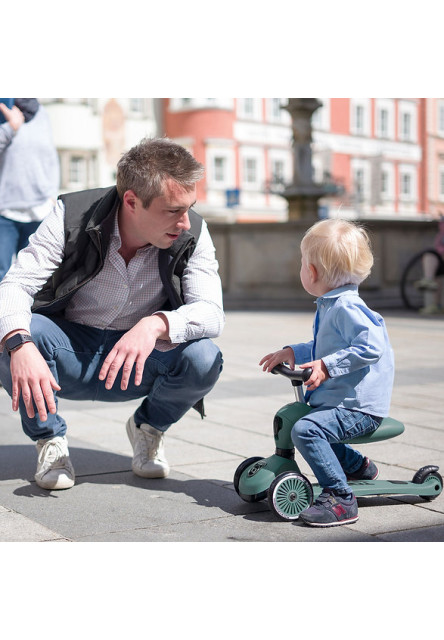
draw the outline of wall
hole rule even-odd
[[[285,223],[255,223],[249,224],[209,223],[209,227],[216,249],[224,291],[225,309],[314,309],[313,300],[301,287],[299,278],[300,262],[300,243],[304,233],[310,224],[304,221],[294,221]],[[438,227],[436,221],[366,220],[363,224],[370,234],[375,258],[375,262],[371,276],[360,287],[362,297],[375,308],[398,308],[403,306],[399,290],[399,284],[403,268],[414,254],[424,248],[432,246]]]

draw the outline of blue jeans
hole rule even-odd
[[[364,456],[350,446],[340,443],[340,441],[372,433],[381,424],[382,418],[352,410],[340,408],[326,408],[320,407],[314,409],[308,414],[296,422],[292,430],[291,437],[295,446],[310,466],[322,489],[329,488],[341,493],[352,493],[352,489],[347,483],[346,474],[351,474],[357,471],[363,462]]]
[[[181,344],[167,352],[153,351],[146,361],[141,386],[134,385],[134,368],[130,378],[128,388],[124,391],[120,390],[121,369],[111,390],[105,389],[105,381],[100,381],[98,376],[104,360],[114,345],[125,332],[113,330],[102,330],[70,322],[60,317],[49,317],[33,313],[31,327],[33,339],[61,388],[55,395],[56,405],[58,397],[74,400],[92,400],[118,402],[144,398],[135,413],[135,424],[147,423],[161,431],[166,431],[170,425],[176,422],[199,400],[213,388],[222,370],[222,356],[217,346],[209,339],[196,340]],[[43,422],[38,417],[28,418],[22,398],[19,407],[24,431],[33,441],[65,435],[67,427],[65,421],[59,414],[48,414],[47,420]],[[9,356],[5,350],[0,357],[0,380],[10,396],[12,391]]]
[[[23,248],[28,244],[29,236],[34,233],[40,224],[40,221],[36,221],[25,223],[14,221],[6,218],[0,215],[0,282],[11,266],[13,257]]]

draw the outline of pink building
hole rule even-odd
[[[341,197],[324,202],[331,211],[341,206],[341,213],[352,217],[381,216],[410,217],[424,212],[424,199],[422,185],[422,140],[421,119],[423,99],[411,98],[319,98],[324,105],[313,114],[313,161],[316,181],[321,182],[329,178],[342,184],[345,190]]]
[[[285,220],[287,216],[287,202],[281,197],[270,192],[275,186],[292,180],[292,165],[290,115],[280,107],[285,100],[278,98],[172,98],[163,100],[163,127],[165,134],[186,147],[206,168],[206,178],[198,184],[199,211],[207,218],[240,222]]]
[[[427,211],[434,217],[444,213],[444,98],[425,98],[424,121],[424,157],[423,161],[424,169],[424,186]]]

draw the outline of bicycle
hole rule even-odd
[[[442,305],[442,278],[444,275],[444,261],[440,254],[434,248],[427,248],[414,255],[407,264],[401,276],[400,287],[401,296],[405,306],[409,309],[417,311],[438,310]]]

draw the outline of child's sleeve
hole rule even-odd
[[[301,343],[293,345],[287,345],[283,348],[289,347],[293,350],[295,357],[295,364],[302,364],[313,361],[312,355],[313,341],[311,341],[307,343]]]

